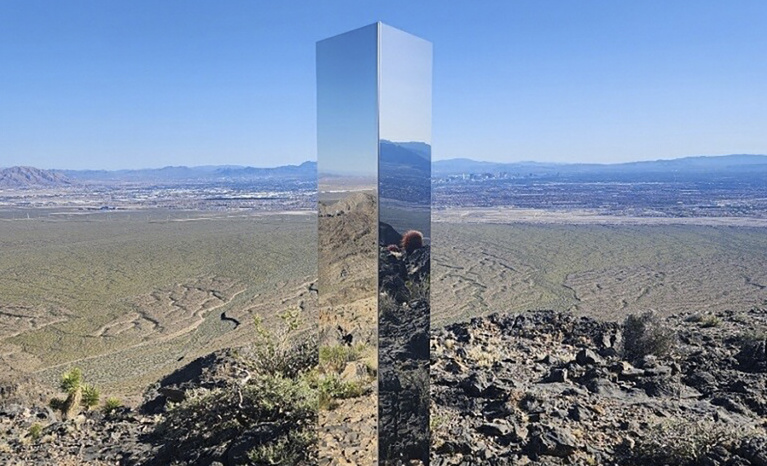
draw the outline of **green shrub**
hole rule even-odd
[[[42,432],[43,426],[39,423],[35,423],[30,426],[29,430],[29,434],[30,438],[34,441],[38,441],[40,439]]]
[[[315,448],[316,436],[312,431],[304,430],[305,431],[290,432],[286,435],[281,437],[275,442],[260,445],[249,452],[248,457],[250,461],[257,465],[291,465],[298,464],[306,458],[305,451]]]
[[[327,374],[319,380],[319,408],[325,410],[333,409],[338,406],[337,400],[343,399],[354,398],[361,396],[367,393],[368,389],[368,385],[360,381],[343,381],[335,374]]]
[[[317,365],[318,356],[316,338],[314,333],[299,335],[298,331],[301,321],[301,312],[299,308],[292,308],[279,314],[280,322],[271,329],[267,329],[262,318],[258,315],[254,316],[255,337],[253,343],[244,348],[242,352],[252,370],[261,374],[274,374],[278,373],[289,378],[297,376],[301,373]]]
[[[89,409],[97,405],[98,405],[100,396],[99,390],[95,386],[89,385],[84,385],[82,389],[82,396],[81,403],[85,408]]]
[[[315,335],[299,335],[300,310],[288,310],[280,315],[280,322],[276,328],[267,329],[258,315],[254,320],[256,337],[253,343],[239,352],[239,363],[248,368],[249,376],[223,387],[187,391],[187,399],[171,407],[164,419],[155,427],[154,435],[163,446],[159,456],[170,461],[177,461],[184,464],[196,464],[204,459],[194,456],[201,452],[217,448],[239,438],[253,439],[253,444],[246,454],[254,465],[308,465],[317,463],[318,349]]]
[[[640,315],[631,314],[624,320],[623,337],[623,352],[624,358],[631,362],[636,362],[648,355],[654,355],[660,357],[666,357],[670,355],[674,348],[676,341],[675,333],[651,310]]]
[[[122,406],[121,402],[118,398],[114,397],[108,397],[105,401],[102,409],[106,414],[110,414]]]
[[[60,387],[67,395],[66,399],[53,398],[49,403],[50,407],[61,412],[64,419],[72,418],[78,413],[81,407],[89,409],[97,405],[99,401],[100,395],[99,391],[95,386],[85,384],[83,378],[82,371],[76,367],[71,369],[61,377]]]
[[[334,372],[339,373],[343,371],[347,363],[361,359],[361,355],[366,348],[366,344],[361,343],[351,346],[340,345],[324,346],[319,347],[319,363],[324,372]]]
[[[172,407],[163,421],[157,426],[155,433],[164,445],[165,455],[194,464],[199,458],[184,456],[198,451],[224,444],[240,436],[250,429],[260,425],[269,425],[276,434],[272,437],[264,438],[262,443],[253,447],[252,454],[264,458],[270,457],[271,464],[310,464],[316,460],[316,425],[317,389],[311,385],[309,377],[285,378],[281,374],[268,375],[257,375],[242,387],[234,385],[227,387],[188,393],[188,399]],[[300,444],[290,443],[302,439]]]

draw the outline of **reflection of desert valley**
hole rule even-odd
[[[460,159],[432,162],[415,156],[427,145],[380,141],[382,172],[391,177],[379,201],[360,185],[341,186],[329,199],[318,198],[316,163],[272,168],[217,166],[114,171],[40,170],[28,166],[0,170],[0,458],[31,464],[365,464],[377,447],[359,440],[374,438],[377,365],[374,292],[377,273],[360,255],[390,264],[382,276],[408,285],[389,291],[383,303],[400,333],[430,305],[431,464],[598,464],[767,465],[767,156],[739,155],[614,164],[491,163]],[[345,284],[318,297],[317,254]],[[431,168],[431,226],[402,214],[427,209],[428,186],[417,181]],[[399,248],[407,229],[423,233],[423,245],[404,254]],[[336,461],[318,458],[318,446],[345,445]],[[332,302],[337,313],[325,316],[317,336],[318,309]],[[375,230],[375,210],[396,219]],[[316,416],[328,418],[334,431],[316,431]],[[333,241],[350,227],[364,233],[347,241]],[[432,256],[431,271],[419,268],[424,255]],[[418,286],[424,273],[430,274],[430,290]],[[339,235],[317,236],[318,225]]]

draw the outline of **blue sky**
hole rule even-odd
[[[734,153],[767,153],[767,1],[550,1],[544,0],[426,1],[198,1],[188,0],[132,1],[72,0],[68,1],[0,0],[0,166],[23,164],[49,168],[131,168],[176,165],[231,164],[270,166],[316,159],[314,42],[379,20],[429,40],[434,43],[433,159],[460,157],[497,161],[612,162]]]

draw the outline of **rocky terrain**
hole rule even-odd
[[[410,252],[391,252],[382,246],[379,254],[379,287],[382,292],[379,302],[379,363],[378,368],[379,426],[383,426],[379,436],[379,459],[381,464],[399,464],[402,460],[428,462],[429,439],[427,434],[429,415],[429,325],[430,305],[429,301],[430,247],[426,245]]]
[[[767,465],[767,340],[767,306],[704,315],[686,314],[662,318],[640,315],[624,325],[551,311],[491,315],[431,331],[431,465],[494,465],[517,464],[554,465]],[[257,362],[265,353],[246,349],[219,352],[196,360],[148,389],[143,403],[136,408],[94,409],[62,421],[61,414],[46,406],[46,396],[30,397],[37,391],[32,380],[4,381],[0,387],[0,462],[8,464],[268,464],[264,451],[291,455],[291,441],[311,453],[311,427],[316,419],[310,393],[301,372],[312,365],[316,347],[309,343],[270,359],[289,363],[267,370]],[[311,464],[313,457],[309,454],[285,464]],[[260,461],[248,455],[258,449]]]
[[[552,311],[515,314],[496,314],[439,329],[432,334],[432,465],[480,464],[733,465],[767,465],[767,434],[764,417],[767,413],[765,333],[767,309],[756,308],[746,312],[725,312],[718,315],[680,315],[661,320],[651,316],[634,320],[627,326]]]

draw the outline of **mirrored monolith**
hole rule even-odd
[[[320,464],[428,464],[429,442],[429,313],[431,166],[431,43],[383,24],[377,23],[317,43],[319,238],[320,356]]]
[[[378,258],[377,235],[378,203],[378,69],[377,48],[378,26],[374,24],[317,43],[318,161],[318,273],[320,370],[319,452],[321,464],[377,464],[377,276]]]
[[[429,42],[383,24],[379,28],[379,125],[378,178],[379,208],[379,313],[378,326],[379,450],[380,464],[412,464],[415,460],[427,465],[429,449],[429,370],[431,159],[431,102],[432,48]]]

